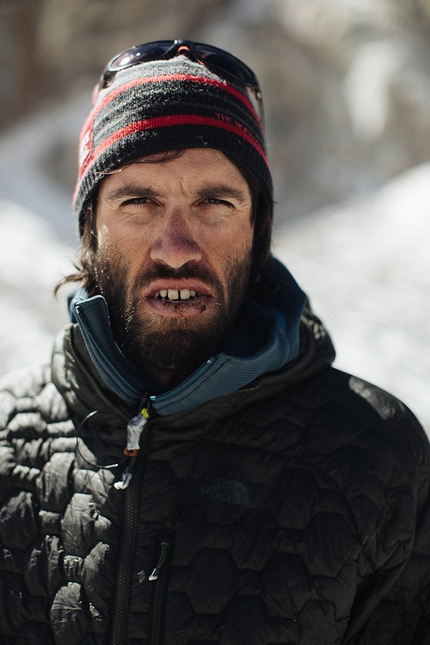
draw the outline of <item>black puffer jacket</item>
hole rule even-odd
[[[71,325],[54,353],[52,369],[4,380],[0,403],[0,645],[24,644],[93,645],[109,643],[184,645],[343,644],[377,645],[430,643],[426,620],[430,573],[429,450],[426,437],[411,413],[399,402],[373,386],[330,367],[333,349],[319,322],[310,316],[303,320],[301,354],[292,365],[264,377],[235,393],[174,416],[149,418],[137,458],[122,464],[126,424],[135,413],[105,388],[90,360],[77,327]],[[130,465],[134,471],[127,489],[114,487]]]

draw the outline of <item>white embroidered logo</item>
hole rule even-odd
[[[81,170],[91,153],[91,147],[90,143],[91,135],[91,131],[89,128],[85,133],[81,140],[80,144],[79,153],[79,166]]]

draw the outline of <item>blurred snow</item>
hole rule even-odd
[[[72,184],[77,174],[77,154],[79,133],[91,106],[91,101],[88,92],[82,92],[70,100],[54,105],[32,115],[2,135],[0,142],[0,197],[12,200],[21,205],[50,224],[52,230],[69,243],[74,244],[77,238],[76,225],[72,212],[71,193],[73,189]]]
[[[430,427],[430,404],[427,398],[430,385],[430,334],[428,323],[430,316],[430,256],[428,244],[430,239],[430,164],[424,164],[403,174],[372,195],[328,208],[300,221],[296,221],[276,234],[275,252],[288,266],[304,290],[308,293],[314,310],[322,318],[333,338],[337,353],[337,367],[354,373],[393,393],[409,405],[429,431]]]
[[[407,55],[405,47],[401,47],[398,43],[380,41],[362,44],[355,52],[345,79],[345,96],[353,130],[356,136],[370,142],[379,140],[387,127],[392,108],[390,92],[392,84],[402,67]]]
[[[302,287],[309,295],[315,311],[323,320],[332,336],[338,353],[335,365],[373,382],[390,391],[406,402],[430,432],[430,407],[427,401],[427,391],[430,386],[430,334],[427,326],[430,315],[430,254],[427,247],[430,231],[430,165],[421,165],[396,178],[374,194],[316,212],[305,218],[293,220],[283,229],[279,223],[275,236],[274,251],[289,267]],[[0,142],[0,373],[49,360],[53,337],[67,320],[64,292],[56,302],[51,292],[58,279],[71,270],[75,243],[70,192],[47,174],[43,159],[50,147],[61,141],[76,141],[87,105],[78,98],[65,108],[36,117],[4,136]]]
[[[0,373],[29,365],[36,365],[49,360],[53,338],[66,320],[66,309],[63,296],[55,301],[53,291],[56,282],[72,268],[73,249],[58,239],[50,226],[39,217],[13,202],[0,200],[0,238],[1,242],[0,265]]]

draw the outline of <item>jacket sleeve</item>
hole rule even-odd
[[[7,645],[19,642],[53,644],[53,639],[49,625],[49,609],[53,588],[59,582],[61,558],[61,549],[57,527],[61,521],[53,521],[59,514],[45,512],[45,523],[51,521],[49,535],[42,535],[39,499],[42,480],[40,474],[45,462],[49,465],[50,447],[53,441],[62,446],[66,440],[58,438],[64,425],[65,409],[58,415],[59,407],[56,403],[60,398],[51,396],[52,387],[46,384],[45,374],[40,372],[33,374],[20,374],[3,379],[0,388],[0,643]],[[69,453],[62,451],[60,469],[64,470]],[[58,482],[58,473],[50,472],[54,484]]]

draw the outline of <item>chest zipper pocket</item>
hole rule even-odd
[[[158,561],[148,580],[154,584],[153,602],[151,615],[150,630],[150,645],[161,645],[163,641],[166,601],[169,575],[173,549],[173,533],[170,531],[164,531],[162,535],[158,550]]]

